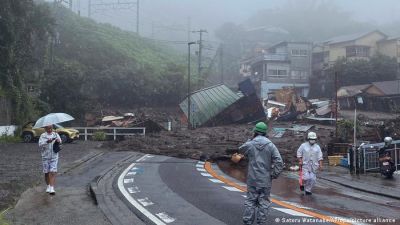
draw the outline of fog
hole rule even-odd
[[[250,1],[244,0],[196,0],[140,0],[140,25],[144,32],[150,32],[152,24],[168,26],[175,26],[177,25],[186,26],[188,18],[190,16],[193,28],[205,28],[211,30],[216,28],[225,22],[241,23],[261,9],[276,8],[283,7],[289,3],[302,2],[306,4],[312,3],[317,4],[323,2],[338,6],[341,10],[353,13],[354,19],[364,22],[372,22],[380,24],[387,23],[400,20],[400,1],[394,0],[332,0],[328,1],[318,0],[299,0],[295,1],[271,0],[254,0]],[[100,21],[112,23],[125,29],[133,30],[135,27],[136,14],[135,9],[129,10],[112,10],[112,6],[107,10],[96,10],[93,6],[92,13],[93,17]],[[88,0],[73,0],[73,7],[74,11],[80,10],[83,16],[87,16]],[[92,4],[101,3],[113,3],[118,2],[122,3],[131,2],[136,2],[136,0],[91,0]]]

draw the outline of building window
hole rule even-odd
[[[268,72],[268,76],[270,77],[274,77],[278,78],[283,77],[281,78],[286,77],[288,76],[287,70],[273,69],[269,69]]]
[[[291,78],[294,79],[307,79],[308,75],[307,71],[296,70],[292,70],[291,73]]]
[[[346,48],[346,57],[369,57],[369,51],[370,47],[364,46],[349,46],[347,47]]]
[[[292,56],[306,56],[308,55],[308,51],[305,49],[293,49],[291,50]]]

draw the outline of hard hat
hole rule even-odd
[[[309,132],[307,138],[310,140],[316,140],[317,138],[317,136],[315,132]]]
[[[392,142],[392,138],[390,137],[385,137],[384,140],[384,142],[390,144]]]
[[[254,132],[263,133],[265,134],[267,131],[267,126],[264,122],[260,122],[256,124],[253,130]]]

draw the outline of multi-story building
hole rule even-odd
[[[312,65],[311,94],[312,97],[318,97],[321,95],[330,95],[326,92],[333,93],[332,91],[327,90],[327,79],[326,69],[334,65],[336,61],[342,58],[349,60],[362,59],[369,60],[370,58],[378,53],[391,56],[395,56],[397,53],[390,49],[398,43],[388,39],[387,35],[377,30],[373,31],[347,35],[339,36],[313,45]]]
[[[378,44],[378,50],[381,54],[386,55],[391,57],[395,57],[397,59],[398,67],[398,77],[400,74],[400,37],[394,37],[396,38],[391,37],[393,38],[388,38],[384,40],[379,41]]]
[[[300,96],[308,96],[309,86],[309,77],[311,73],[311,62],[312,44],[307,42],[288,42],[284,41],[276,44],[266,49],[258,55],[243,61],[241,71],[244,76],[250,76],[253,82],[255,82],[261,98],[266,98],[270,92],[287,87],[293,87]]]

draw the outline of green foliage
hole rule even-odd
[[[373,82],[391,80],[395,80],[397,72],[397,63],[396,58],[392,58],[384,55],[379,54],[370,58],[370,60],[356,59],[348,60],[344,58],[340,59],[331,67],[326,71],[326,77],[320,81],[324,82],[325,90],[325,95],[330,96],[334,94],[334,84],[335,72],[339,73],[338,74],[338,87],[346,86],[363,84],[367,84]],[[313,88],[318,88],[318,85],[314,85]]]
[[[342,121],[338,121],[337,130],[338,128],[338,136],[341,142],[350,142],[353,140],[354,136],[354,121],[350,120],[340,120]],[[359,133],[361,129],[361,124],[359,120],[357,120],[356,133]]]
[[[56,7],[55,12],[58,18],[55,30],[59,35],[53,47],[53,62],[42,78],[42,88],[40,99],[52,106],[51,111],[66,111],[78,118],[82,118],[85,112],[92,109],[111,106],[148,105],[159,105],[176,104],[182,99],[185,88],[184,82],[186,71],[186,66],[175,62],[180,58],[166,49],[138,36],[134,33],[128,32],[106,24],[99,24],[90,19],[80,17],[66,9]]]
[[[22,142],[22,141],[21,137],[17,136],[5,135],[4,134],[0,136],[0,143],[18,143]]]
[[[105,141],[107,139],[106,134],[104,131],[98,131],[94,133],[93,134],[93,140],[98,141]]]
[[[34,110],[30,99],[27,95],[25,87],[25,75],[31,73],[31,66],[38,63],[37,58],[33,57],[33,53],[36,49],[33,40],[39,41],[45,39],[48,32],[51,32],[52,20],[49,15],[47,5],[35,5],[32,0],[23,0],[19,1],[5,0],[0,2],[0,28],[1,32],[0,37],[0,68],[0,86],[5,96],[11,99],[13,112],[12,122],[16,123],[20,123],[30,117]]]

